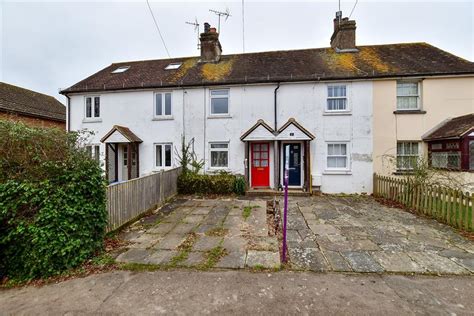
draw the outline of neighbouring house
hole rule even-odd
[[[284,159],[289,159],[289,187],[307,192],[318,190],[329,193],[371,193],[373,172],[378,170],[377,155],[389,148],[396,148],[401,126],[393,122],[392,116],[399,117],[397,106],[412,110],[414,101],[408,98],[427,90],[439,93],[423,100],[438,107],[433,120],[441,121],[445,118],[472,111],[472,88],[474,64],[425,43],[356,46],[356,22],[337,15],[329,48],[324,48],[223,55],[218,33],[206,23],[201,38],[201,55],[194,57],[115,63],[61,92],[68,97],[69,130],[89,129],[96,133],[90,144],[99,159],[103,160],[109,182],[121,181],[178,165],[177,157],[183,134],[187,141],[193,140],[193,148],[198,158],[204,160],[203,172],[208,173],[223,170],[244,175],[251,190],[282,188]],[[404,129],[415,130],[411,140],[421,140],[422,135],[434,125],[423,120],[423,126],[406,124]],[[407,117],[428,117],[430,111],[423,106]],[[406,100],[397,101],[397,91],[399,97],[406,96]],[[288,157],[283,153],[288,149],[290,153]]]
[[[66,129],[66,107],[56,99],[54,97],[16,86],[0,82],[0,119],[14,120],[23,122],[28,125],[40,127],[54,127]]]

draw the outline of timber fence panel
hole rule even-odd
[[[431,217],[454,227],[468,231],[474,231],[473,215],[474,201],[474,193],[469,193],[444,186],[424,184],[414,184],[404,179],[375,174],[373,179],[374,191],[374,196],[391,200],[417,212]]]
[[[108,222],[107,231],[111,231],[116,229],[144,213],[157,207],[169,198],[177,194],[177,179],[180,173],[181,167],[172,169],[152,174],[120,183],[108,185],[106,194],[107,200],[106,204],[108,215]]]

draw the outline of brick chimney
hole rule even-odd
[[[200,34],[201,50],[201,62],[219,62],[222,51],[222,48],[219,39],[219,35],[216,30],[216,28],[211,28],[209,23],[205,22],[204,25],[204,32]]]
[[[349,18],[342,18],[342,14],[340,11],[336,14],[336,18],[334,20],[334,31],[331,37],[331,47],[337,51],[335,52],[354,52],[358,51],[355,43],[356,37],[356,24],[355,20],[349,20]]]

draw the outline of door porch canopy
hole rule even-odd
[[[304,149],[304,155],[305,159],[304,164],[305,167],[303,171],[304,179],[303,188],[309,191],[311,187],[310,172],[310,142],[316,137],[293,118],[290,118],[281,128],[276,131],[269,125],[261,119],[240,137],[241,141],[246,142],[245,151],[246,166],[245,169],[245,176],[248,184],[250,178],[249,171],[251,164],[249,157],[250,146],[248,145],[252,142],[273,142],[274,153],[273,157],[274,161],[272,163],[274,170],[274,182],[273,187],[276,188],[279,186],[282,175],[280,174],[281,168],[281,162],[283,158],[279,156],[283,143],[292,141],[303,143]]]
[[[110,183],[119,181],[119,175],[118,171],[119,167],[119,145],[123,145],[127,147],[127,171],[127,178],[128,180],[139,177],[139,144],[143,142],[141,139],[128,128],[123,126],[114,125],[112,129],[102,137],[101,142],[105,143],[106,149],[105,153],[106,155],[105,161],[106,169],[106,177]]]

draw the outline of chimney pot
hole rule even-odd
[[[212,33],[216,33],[216,29],[217,28],[213,27],[211,28],[210,28],[209,32]]]
[[[210,29],[210,24],[206,22],[204,24],[204,33],[208,33]]]

